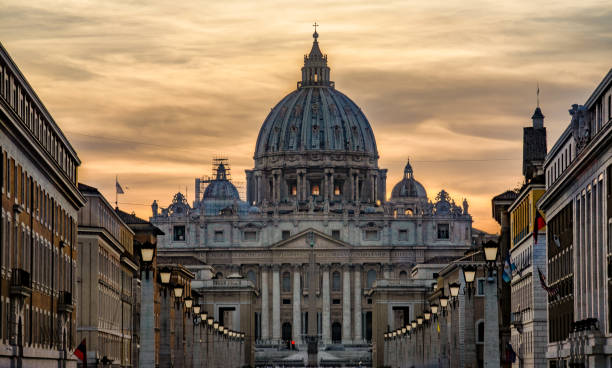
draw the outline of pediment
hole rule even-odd
[[[331,237],[314,229],[307,229],[287,239],[281,241],[271,246],[272,249],[286,250],[289,249],[310,250],[312,243],[315,250],[332,249],[340,249],[344,250],[353,248],[352,246],[346,243]]]

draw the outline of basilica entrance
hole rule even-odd
[[[291,323],[287,322],[284,322],[282,326],[282,338],[283,342],[290,342],[292,339],[292,327]]]
[[[342,327],[340,323],[338,322],[334,322],[332,325],[332,343],[341,343],[342,337]]]

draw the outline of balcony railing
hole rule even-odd
[[[61,312],[65,312],[69,313],[73,311],[73,308],[72,293],[67,291],[61,291],[59,292],[58,301],[58,310]]]
[[[29,272],[25,271],[26,270],[15,268],[17,269],[12,269],[11,278],[10,289],[11,295],[16,296],[20,296],[27,297],[31,295],[32,291],[32,287],[31,280]]]

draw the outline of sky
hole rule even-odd
[[[584,103],[612,65],[612,3],[605,1],[405,1],[268,1],[159,1],[155,0],[55,1],[26,1],[0,0],[0,40],[76,149],[82,162],[78,180],[98,188],[113,203],[115,176],[126,190],[119,199],[120,207],[148,219],[154,199],[164,208],[171,202],[173,194],[180,190],[193,200],[195,177],[210,175],[213,155],[228,156],[236,184],[245,183],[244,170],[251,168],[257,134],[269,110],[297,85],[304,56],[312,46],[313,23],[317,21],[321,50],[327,54],[335,86],[357,103],[368,117],[377,141],[380,167],[388,169],[387,193],[401,177],[408,156],[416,177],[426,188],[431,200],[443,187],[458,202],[467,197],[475,227],[491,232],[500,231],[491,214],[491,197],[522,185],[522,128],[529,125],[536,103],[537,84],[550,148],[570,121],[568,110],[573,103]]]

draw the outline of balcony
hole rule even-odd
[[[58,298],[58,310],[61,314],[62,312],[66,313],[71,313],[73,310],[72,294],[70,292],[64,291],[60,291]]]
[[[10,282],[10,292],[11,296],[23,297],[27,297],[31,296],[32,292],[32,288],[30,274],[26,271],[22,269],[12,269],[12,274]]]
[[[523,329],[523,316],[522,312],[513,312],[511,315],[511,323],[514,328],[521,334]]]

